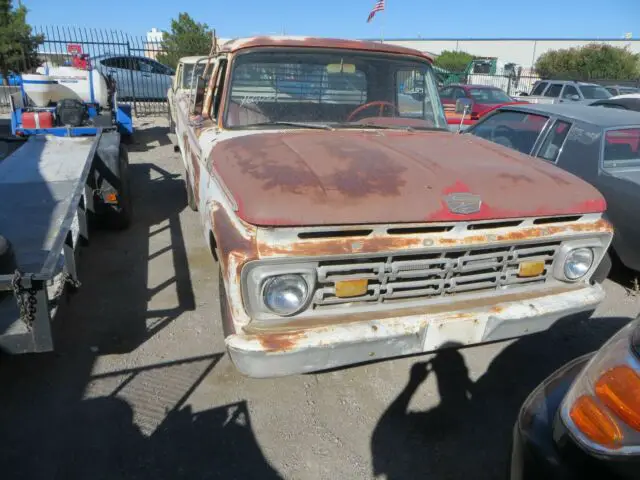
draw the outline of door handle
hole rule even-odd
[[[142,76],[145,77],[149,77],[152,76],[148,73],[142,73]]]

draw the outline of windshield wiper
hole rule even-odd
[[[287,121],[272,121],[270,122],[265,122],[253,123],[245,126],[242,128],[247,128],[269,126],[285,126],[299,128],[315,129],[330,130],[335,130],[332,126],[326,124],[318,123],[293,122]]]

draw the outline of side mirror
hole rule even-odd
[[[569,96],[569,99],[573,101],[580,101],[580,96],[576,94],[574,94]]]
[[[465,113],[465,114],[469,112],[472,106],[472,102],[470,99],[466,98],[460,98],[456,100],[456,104],[455,111],[457,113]]]

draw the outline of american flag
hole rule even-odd
[[[385,8],[385,1],[383,0],[378,0],[374,6],[368,17],[367,22],[368,24],[374,17],[377,11],[383,11]]]

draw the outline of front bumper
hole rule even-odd
[[[226,343],[231,359],[241,372],[252,377],[274,377],[323,370],[380,359],[434,351],[446,346],[456,345],[460,346],[476,344],[516,337],[545,330],[561,318],[577,313],[594,309],[604,297],[604,290],[598,285],[585,285],[568,290],[531,297],[524,300],[515,298],[508,302],[494,304],[480,308],[464,309],[435,314],[426,313],[349,323],[335,324],[281,333],[235,334],[226,337]]]

